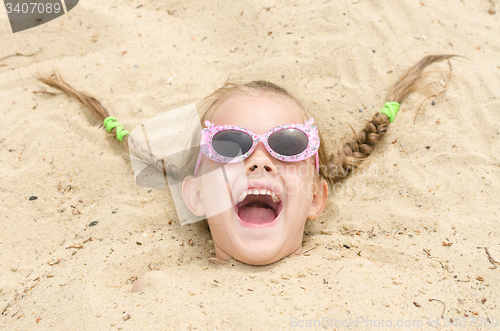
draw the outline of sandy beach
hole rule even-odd
[[[411,329],[416,330],[491,330],[500,328],[500,73],[500,4],[489,0],[435,1],[241,1],[111,1],[83,0],[66,15],[27,31],[12,33],[4,6],[0,6],[0,329],[5,330],[373,330]],[[447,80],[450,68],[446,61],[431,66],[426,81],[429,91],[410,94],[382,142],[370,156],[365,166],[332,188],[327,206],[319,218],[306,224],[302,255],[287,257],[271,265],[256,267],[233,260],[226,264],[209,263],[215,249],[205,221],[181,227],[168,189],[146,189],[135,184],[127,151],[80,102],[35,80],[33,73],[51,74],[56,68],[69,84],[98,98],[125,128],[133,129],[146,120],[180,106],[198,102],[228,81],[270,80],[295,94],[313,115],[330,152],[342,138],[352,136],[350,125],[358,131],[384,104],[388,88],[408,68],[428,54],[454,54],[463,56],[451,59],[451,81]],[[137,277],[153,269],[142,293],[129,293]],[[446,92],[435,98],[425,98],[442,90],[446,83]]]

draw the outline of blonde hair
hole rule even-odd
[[[355,168],[359,166],[373,150],[385,134],[390,123],[389,116],[379,112],[373,116],[372,120],[368,121],[363,129],[350,140],[345,140],[331,155],[327,155],[324,141],[319,131],[320,145],[318,152],[320,177],[325,179],[329,185],[333,185],[337,179],[345,177]],[[228,83],[201,101],[198,108],[201,114],[202,124],[207,120],[211,120],[219,105],[228,98],[239,95],[250,95],[264,92],[268,92],[279,97],[283,97],[291,101],[298,107],[301,116],[305,120],[311,117],[301,102],[285,89],[271,82],[259,80],[243,84]],[[450,58],[455,55],[430,55],[423,58],[403,74],[390,88],[387,101],[401,103],[408,94],[420,88],[421,79],[425,70],[430,64]],[[199,152],[199,147],[191,150],[188,154],[181,172],[181,179],[188,175],[193,174]],[[200,132],[195,132],[193,139],[200,140]]]
[[[203,124],[207,120],[211,121],[218,107],[226,100],[232,97],[247,95],[257,95],[268,92],[270,96],[279,98],[284,101],[290,101],[296,106],[302,119],[305,121],[311,117],[301,102],[285,89],[271,82],[260,80],[243,84],[233,83],[227,83],[205,98],[198,104],[198,110]],[[181,181],[186,175],[193,175],[200,149],[199,146],[189,151],[185,158],[183,169],[180,173]],[[326,170],[327,157],[324,142],[320,132],[319,131],[320,144],[318,152],[320,167],[320,171],[319,175],[329,181]],[[193,141],[200,141],[201,132],[193,132]]]
[[[350,140],[345,140],[338,149],[330,155],[326,154],[325,144],[320,132],[320,146],[318,152],[320,167],[319,175],[332,185],[336,179],[345,177],[367,157],[387,131],[390,121],[387,115],[377,112],[372,119],[368,121],[364,128]],[[300,101],[283,88],[271,82],[259,80],[243,84],[236,84],[228,83],[201,101],[198,108],[201,115],[202,123],[212,118],[219,105],[228,98],[239,95],[249,95],[267,92],[272,96],[281,97],[285,100],[292,101],[298,108],[304,120],[311,118],[307,111]],[[448,59],[457,55],[430,55],[423,58],[401,76],[390,88],[387,101],[401,103],[408,94],[420,88],[421,79],[424,75],[424,71],[430,64]],[[172,165],[164,164],[163,160],[145,150],[135,142],[127,135],[123,142],[129,148],[130,154],[157,168],[165,174],[173,175],[181,180],[188,175],[193,174],[199,152],[199,146],[190,150],[187,155],[182,170]],[[69,85],[57,74],[49,76],[37,76],[39,80],[51,86],[67,93],[80,101],[102,120],[109,116],[108,112],[98,99],[74,89]],[[193,138],[195,142],[199,141],[201,132],[194,132]],[[112,129],[111,133],[115,133],[116,129]]]

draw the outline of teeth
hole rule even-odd
[[[249,189],[242,192],[242,193],[237,200],[236,203],[238,203],[244,200],[246,196],[250,194],[253,195],[270,195],[273,201],[276,203],[280,202],[279,198],[275,193],[270,190],[266,189]]]
[[[248,191],[244,191],[241,195],[239,199],[238,199],[240,203],[242,200],[244,200],[244,199],[248,193],[246,192]]]

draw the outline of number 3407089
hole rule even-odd
[[[32,13],[59,13],[61,10],[61,5],[58,3],[53,4],[51,3],[21,3],[23,4],[17,3],[15,6],[11,3],[6,2],[5,4],[8,14],[13,13],[25,13],[23,14]]]

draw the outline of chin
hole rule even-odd
[[[258,265],[258,266],[271,264],[280,260],[292,254],[301,249],[301,240],[297,240],[297,244],[291,247],[289,242],[276,242],[276,238],[273,242],[259,240],[258,242],[252,241],[239,241],[238,244],[242,247],[231,247],[231,253],[228,248],[225,251],[216,246],[215,253],[216,251],[216,257],[221,260],[228,260],[229,258],[233,258],[243,263],[251,265]]]
[[[216,257],[220,260],[229,260],[229,258],[233,258],[243,263],[254,265],[265,265],[273,263],[298,251],[302,248],[302,240],[303,226],[300,230],[299,236],[283,235],[285,230],[283,221],[280,226],[277,227],[276,232],[268,228],[259,230],[258,233],[254,233],[257,229],[250,229],[246,228],[234,229],[232,234],[228,235],[228,233],[220,234],[217,239],[223,239],[219,242],[214,235],[214,240]],[[231,240],[224,240],[230,238]]]
[[[213,223],[224,224],[223,228],[211,226],[212,235],[214,240],[216,256],[219,260],[228,260],[232,258],[249,265],[267,265],[275,262],[300,250],[305,222],[297,222],[298,219],[303,219],[300,215],[290,215],[284,197],[270,184],[262,182],[258,183],[252,182],[248,188],[239,192],[233,209],[220,218],[218,222],[213,219]],[[303,218],[305,220],[306,214]]]

